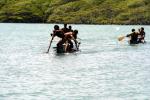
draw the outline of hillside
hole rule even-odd
[[[150,0],[0,0],[0,22],[13,22],[22,23],[20,22],[27,23],[60,23],[89,24],[150,24]]]

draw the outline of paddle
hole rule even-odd
[[[79,51],[79,47],[81,43],[82,42],[78,42],[78,49]]]
[[[120,36],[119,38],[118,36],[118,41],[122,41],[126,36]]]
[[[52,43],[53,37],[52,38],[49,45],[48,49],[46,53],[49,53],[50,48]]]

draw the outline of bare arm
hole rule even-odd
[[[78,51],[78,46],[77,45],[78,41],[75,39],[73,35],[71,35],[71,37],[74,41],[77,49]]]
[[[131,33],[132,34],[127,34],[126,37],[129,37],[133,34]]]

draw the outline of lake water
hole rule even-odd
[[[150,26],[133,26],[111,25],[72,25],[73,29],[78,29],[81,43],[80,50],[79,52],[70,54],[64,54],[60,55],[56,54],[53,48],[51,48],[49,54],[43,53],[46,52],[49,44],[50,34],[53,29],[54,24],[5,24],[1,23],[0,26],[0,100],[149,100],[150,98],[150,33]],[[147,44],[141,44],[134,46],[130,46],[128,43],[128,39],[126,39],[121,42],[117,42],[117,36],[128,34],[133,27],[137,29],[141,27],[145,27]],[[55,47],[58,40],[56,37],[51,47]],[[60,27],[64,27],[61,24]]]

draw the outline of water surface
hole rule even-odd
[[[150,26],[130,26],[110,25],[72,25],[73,29],[78,29],[81,43],[80,51],[76,53],[59,55],[55,53],[54,49],[51,47],[49,55],[43,52],[46,52],[49,44],[50,34],[52,31],[54,24],[5,24],[1,23],[0,38],[0,100],[114,100],[148,100],[150,97],[150,61],[149,63],[150,55],[150,33]],[[117,42],[117,36],[129,33],[132,28],[137,28],[144,27],[146,32],[146,37],[147,43],[134,46],[130,46],[127,39],[121,42]],[[53,41],[52,47],[55,47],[58,40],[58,38]],[[64,27],[61,24],[60,27]]]

